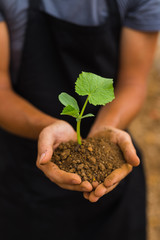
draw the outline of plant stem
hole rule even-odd
[[[81,145],[81,138],[80,129],[81,119],[83,115],[85,109],[88,102],[89,96],[88,96],[84,104],[80,114],[77,121],[77,140],[79,145]]]

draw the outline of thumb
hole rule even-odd
[[[42,165],[47,163],[51,160],[53,153],[53,146],[55,142],[55,138],[53,138],[53,136],[49,134],[46,133],[48,132],[43,132],[43,130],[39,137],[38,144],[38,155],[37,160],[38,164]]]
[[[49,146],[48,146],[45,151],[40,154],[38,154],[38,161],[40,165],[43,165],[47,163],[51,160],[53,152],[53,149]]]
[[[120,135],[118,139],[118,144],[120,147],[122,151],[127,162],[133,166],[137,167],[140,163],[140,159],[138,157],[130,136],[128,133],[123,133],[125,134]]]

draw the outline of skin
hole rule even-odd
[[[99,200],[99,198],[113,190],[119,183],[122,179],[126,177],[132,170],[132,169],[140,164],[140,161],[137,155],[131,139],[128,133],[125,132],[116,128],[106,126],[103,130],[106,134],[110,141],[114,142],[114,143],[118,144],[122,151],[125,159],[127,163],[122,165],[122,167],[113,171],[105,180],[104,183],[98,185],[98,183],[97,182],[92,184],[94,189],[94,190],[89,193],[85,192],[84,194],[83,192],[83,196],[91,202],[95,202]],[[97,133],[93,135],[101,135],[101,131]]]
[[[147,80],[152,64],[156,47],[158,34],[157,32],[149,33],[136,31],[128,28],[123,28],[121,37],[120,54],[120,65],[118,79],[118,83],[115,90],[115,100],[100,109],[99,113],[90,131],[89,136],[93,136],[100,133],[102,131],[111,127],[114,127],[111,139],[119,145],[124,155],[126,160],[130,165],[126,165],[119,169],[114,171],[111,175],[107,177],[103,184],[99,185],[95,190],[90,193],[84,193],[85,198],[92,202],[96,202],[99,198],[113,190],[123,178],[125,178],[132,170],[133,165],[138,167],[139,161],[134,152],[130,137],[128,135],[116,130],[121,129],[125,129],[128,125],[134,118],[137,114],[143,105],[147,92]]]
[[[57,122],[43,129],[39,136],[38,147],[38,154],[37,161],[36,163],[38,168],[41,169],[48,178],[62,188],[70,190],[86,192],[88,192],[92,191],[93,187],[92,186],[89,182],[85,181],[86,182],[81,182],[81,178],[77,175],[72,173],[68,173],[59,169],[54,163],[49,160],[51,159],[54,149],[62,142],[66,142],[70,140],[76,141],[77,136],[75,131],[74,130],[71,126],[71,125],[64,121],[57,121]]]
[[[136,31],[125,27],[122,29],[120,53],[120,66],[117,86],[115,90],[116,99],[111,103],[101,108],[90,131],[89,136],[93,136],[100,133],[105,130],[111,140],[118,143],[126,159],[127,163],[120,169],[114,171],[110,176],[105,179],[104,183],[99,185],[96,183],[91,184],[87,182],[82,183],[80,177],[75,174],[65,172],[61,170],[54,164],[50,160],[53,152],[60,143],[71,140],[75,140],[76,134],[73,128],[66,122],[52,117],[42,112],[15,92],[12,88],[9,72],[10,51],[9,46],[9,36],[6,23],[2,22],[0,25],[0,102],[4,102],[0,106],[0,126],[6,130],[17,135],[31,139],[38,139],[38,152],[36,166],[42,170],[49,179],[62,188],[77,191],[83,192],[85,198],[91,202],[95,202],[104,195],[113,190],[123,178],[129,174],[133,167],[138,165],[139,161],[129,135],[124,131],[119,129],[125,129],[139,111],[145,99],[147,88],[147,77],[153,60],[158,34],[157,32],[149,33]]]

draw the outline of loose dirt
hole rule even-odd
[[[59,168],[67,172],[73,173],[77,173],[81,177],[82,181],[89,181],[91,184],[94,180],[100,183],[104,182],[104,179],[114,170],[121,167],[125,162],[123,155],[118,145],[114,143],[109,141],[106,136],[98,136],[93,138],[89,138],[85,140],[82,140],[82,144],[78,146],[78,143],[72,141],[65,143],[61,143],[55,151],[53,155],[52,160]]]

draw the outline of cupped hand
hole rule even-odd
[[[38,152],[36,164],[37,166],[49,179],[60,187],[64,189],[72,190],[77,191],[88,192],[92,191],[92,186],[89,182],[85,181],[86,182],[81,182],[81,178],[77,174],[69,173],[59,169],[58,166],[51,162],[51,158],[53,154],[53,151],[58,147],[61,142],[66,142],[71,140],[76,141],[76,133],[70,124],[66,122],[61,120],[57,120],[56,122],[48,126],[42,130],[39,136],[38,143]]]
[[[126,164],[123,164],[121,168],[115,170],[107,177],[103,183],[98,185],[98,183],[93,183],[94,190],[89,193],[84,191],[83,196],[91,202],[96,202],[104,195],[108,193],[114,189],[119,183],[122,179],[123,179],[131,172],[133,167],[139,165],[140,161],[137,155],[136,156],[136,151],[134,147],[130,136],[127,132],[111,127],[107,127],[106,126],[105,131],[94,134],[93,132],[89,135],[90,137],[96,135],[100,135],[100,136],[105,134],[109,140],[119,145],[120,148],[123,153],[124,157],[126,161]]]

